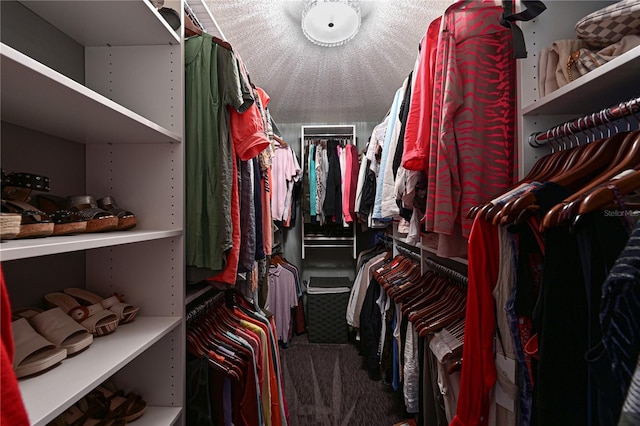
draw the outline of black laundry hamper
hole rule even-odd
[[[308,339],[310,343],[348,343],[348,326],[346,320],[346,312],[349,300],[352,282],[348,277],[310,277],[307,289]]]

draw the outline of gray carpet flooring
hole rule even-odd
[[[285,394],[290,415],[290,426],[390,426],[402,420],[404,408],[400,395],[389,386],[378,380],[372,380],[367,371],[362,366],[362,360],[355,345],[351,344],[317,344],[309,343],[306,335],[295,336],[288,348],[280,350]]]

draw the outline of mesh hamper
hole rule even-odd
[[[346,312],[351,290],[351,280],[347,277],[310,277],[307,289],[308,329],[308,338],[310,343],[348,343],[348,328],[346,320]]]

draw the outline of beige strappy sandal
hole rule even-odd
[[[111,333],[116,330],[119,321],[117,315],[110,311],[105,309],[99,304],[93,304],[89,306],[82,306],[79,302],[69,295],[61,292],[53,292],[44,296],[45,304],[49,307],[59,307],[68,315],[83,326],[96,337],[103,336]]]
[[[121,296],[115,294],[107,298],[103,298],[93,292],[80,288],[66,288],[63,292],[76,299],[80,303],[85,305],[100,304],[105,309],[109,310],[118,316],[120,324],[130,323],[136,318],[139,308],[123,301]]]

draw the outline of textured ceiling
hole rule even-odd
[[[207,0],[207,4],[227,39],[242,58],[249,71],[252,81],[271,96],[269,107],[273,118],[279,123],[333,123],[374,122],[382,120],[390,106],[395,92],[412,69],[418,52],[418,45],[431,21],[441,14],[452,1],[403,0],[361,1],[362,24],[359,32],[353,40],[343,46],[327,48],[314,45],[303,36],[300,24],[304,1],[258,0]]]

